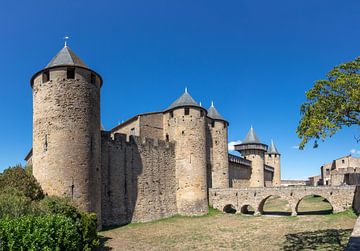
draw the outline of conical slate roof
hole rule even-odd
[[[271,144],[268,150],[268,153],[273,154],[279,154],[279,153],[273,141],[274,140],[271,140]]]
[[[212,101],[210,108],[206,111],[208,111],[208,117],[214,119],[218,120],[222,120],[226,121],[225,120],[222,116],[217,110],[214,106],[213,102]]]
[[[48,64],[44,69],[58,66],[76,66],[89,69],[88,68],[88,66],[71,50],[68,46],[64,46],[57,54]]]
[[[244,139],[243,144],[252,143],[260,143],[260,141],[256,135],[254,130],[252,126],[251,127],[249,131],[246,136],[245,141]]]
[[[190,106],[202,107],[190,96],[186,88],[185,91],[176,101],[175,101],[165,110],[168,110],[173,109],[177,107]]]

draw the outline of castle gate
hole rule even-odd
[[[213,188],[209,189],[209,203],[215,208],[222,211],[230,206],[235,210],[240,213],[242,208],[247,205],[250,205],[255,211],[255,215],[261,215],[263,212],[263,208],[266,201],[270,196],[278,196],[283,199],[288,201],[292,212],[292,216],[296,216],[298,212],[298,206],[300,202],[305,196],[312,195],[319,195],[326,199],[331,204],[334,213],[343,211],[352,206],[353,203],[356,186],[323,187],[312,187],[304,186],[302,187],[277,187],[255,188],[241,188],[237,189],[233,188],[221,189],[217,189]]]

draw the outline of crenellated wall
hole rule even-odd
[[[177,184],[175,176],[175,144],[171,142],[131,136],[128,142],[125,134],[114,134],[114,138],[111,137],[110,132],[102,132],[102,199],[102,213],[103,225],[107,226],[114,225],[124,224],[132,222],[143,222],[155,220],[174,215],[177,213],[176,200],[176,192]]]

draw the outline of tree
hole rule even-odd
[[[14,188],[23,193],[27,197],[31,198],[33,200],[41,200],[44,196],[43,191],[41,187],[32,174],[27,172],[21,165],[16,165],[18,166],[10,167],[3,172],[0,176],[0,193],[4,193],[6,191],[10,188]]]
[[[303,149],[309,140],[315,139],[314,147],[318,147],[318,139],[323,141],[328,137],[330,137],[343,127],[360,126],[360,56],[353,61],[342,64],[333,68],[327,75],[327,79],[316,81],[314,87],[306,93],[307,100],[301,107],[301,114],[302,116],[296,131],[301,140],[299,148]],[[354,137],[359,143],[360,137]]]

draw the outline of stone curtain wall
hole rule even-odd
[[[132,222],[143,222],[155,220],[174,215],[177,213],[176,200],[176,189],[177,185],[175,177],[175,144],[170,142],[138,137],[130,137],[130,141],[126,141],[126,135],[122,134],[115,134],[113,140],[108,132],[102,132],[102,213],[103,225],[108,226],[113,225],[126,224]]]
[[[343,187],[284,187],[262,188],[225,189],[210,189],[209,194],[209,202],[213,207],[223,211],[225,207],[230,204],[240,213],[243,206],[249,205],[255,209],[255,214],[259,214],[263,213],[263,207],[266,200],[271,196],[279,196],[283,199],[287,200],[291,208],[293,216],[297,214],[297,207],[302,198],[308,195],[319,195],[327,199],[332,206],[334,212],[338,212],[343,211],[352,206],[356,186],[345,186]]]
[[[249,187],[250,183],[251,171],[251,166],[241,165],[240,163],[230,162],[229,163],[229,175],[230,187],[236,188],[245,187]]]

